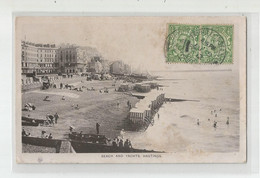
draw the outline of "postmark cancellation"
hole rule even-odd
[[[168,32],[165,45],[166,62],[171,63],[179,63],[202,64],[233,64],[233,25],[197,25],[175,24],[168,24]]]

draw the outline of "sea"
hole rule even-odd
[[[223,70],[221,71],[190,71],[154,72],[153,75],[160,76],[156,82],[161,85],[166,97],[176,99],[175,102],[167,102],[160,108],[154,119],[154,124],[149,126],[147,130],[142,132],[135,132],[129,131],[125,133],[125,137],[131,140],[133,147],[137,148],[176,153],[177,152],[197,151],[204,152],[234,152],[239,151],[240,143],[240,121],[239,114],[240,110],[239,95],[239,73],[231,70]],[[229,117],[229,124],[226,123]],[[215,121],[216,127],[213,126]]]

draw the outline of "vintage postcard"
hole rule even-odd
[[[167,17],[86,17],[73,16],[69,17],[23,16],[15,16],[14,40],[16,97],[15,124],[15,139],[16,159],[17,163],[246,163],[246,157],[246,51],[246,18],[241,16],[213,17],[204,16],[188,17],[173,16]]]

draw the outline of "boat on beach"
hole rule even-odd
[[[111,145],[104,144],[98,143],[93,143],[84,141],[74,140],[70,140],[71,144],[76,153],[139,153],[152,152],[156,153],[156,151],[150,150],[140,149],[130,148],[128,149],[124,148],[114,147]]]
[[[155,153],[158,151],[142,149],[137,149],[130,147],[123,147],[113,146],[111,143],[111,139],[110,139],[104,136],[106,135],[88,134],[83,134],[76,132],[72,132],[68,134],[69,138],[67,139],[53,139],[36,137],[28,136],[22,136],[22,143],[27,145],[31,145],[43,147],[55,148],[57,153],[63,152],[64,153],[74,153],[72,152],[81,153],[142,153],[151,152]],[[62,146],[65,145],[67,146]]]
[[[44,147],[49,147],[54,148],[56,149],[56,153],[60,153],[59,152],[61,145],[61,144],[63,140],[57,139],[52,139],[36,137],[26,136],[22,136],[22,142],[23,144],[39,146]]]
[[[136,149],[131,147],[125,148],[127,147],[121,147],[113,146],[110,139],[106,137],[104,136],[106,135],[88,134],[82,134],[77,132],[73,132],[69,134],[69,137],[71,145],[77,154],[78,153],[138,153],[153,152],[157,152],[153,150],[140,149]]]
[[[46,121],[46,119],[37,119],[28,117],[22,116],[22,126],[34,126],[43,125]]]

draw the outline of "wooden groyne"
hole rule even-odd
[[[166,97],[168,98],[165,98],[165,102],[180,102],[189,101],[196,102],[200,102],[200,100],[196,100],[184,99],[170,98]]]

